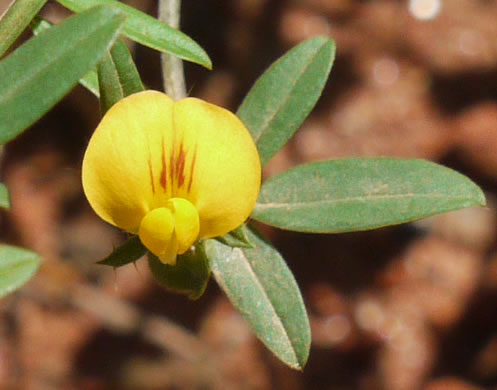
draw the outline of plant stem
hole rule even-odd
[[[186,91],[182,59],[167,53],[161,53],[161,63],[165,93],[175,100],[183,99],[186,95]],[[180,23],[181,0],[159,0],[159,20],[178,30]]]

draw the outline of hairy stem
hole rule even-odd
[[[175,100],[183,99],[186,95],[186,91],[183,67],[183,64],[181,59],[167,53],[161,53],[161,65],[165,92],[172,98]],[[174,28],[179,28],[180,22],[181,0],[159,0],[159,20]]]

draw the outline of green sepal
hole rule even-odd
[[[132,236],[123,244],[115,249],[112,253],[102,260],[96,263],[98,264],[111,266],[115,268],[123,266],[136,261],[142,257],[146,254],[147,250],[143,245],[140,240],[138,236]]]
[[[148,254],[148,261],[150,270],[156,281],[163,287],[176,293],[187,295],[189,299],[195,300],[201,297],[205,291],[210,277],[210,271],[206,257],[202,245],[196,245],[182,255],[178,255],[174,266],[163,264],[156,256],[151,253]]]

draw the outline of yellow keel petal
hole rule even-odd
[[[199,235],[200,226],[199,223],[199,215],[194,205],[185,199],[179,198],[173,198],[168,202],[168,206],[172,210],[175,220],[175,236],[178,242],[178,254],[183,254],[190,248],[197,239]]]
[[[174,240],[174,227],[175,223],[173,214],[169,208],[164,207],[155,209],[148,213],[142,220],[140,224],[138,234],[144,246],[151,252],[160,258],[171,252],[171,245]]]

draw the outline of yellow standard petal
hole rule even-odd
[[[136,233],[142,219],[148,211],[161,206],[156,200],[158,193],[167,201],[171,193],[160,188],[162,177],[167,178],[162,169],[162,162],[172,147],[173,123],[173,100],[164,94],[152,91],[147,91],[131,95],[114,105],[105,115],[91,138],[83,160],[82,173],[83,188],[90,204],[96,213],[104,220],[129,232]]]
[[[177,196],[188,198],[198,210],[200,220],[200,237],[214,237],[227,233],[242,224],[249,216],[253,209],[259,192],[261,179],[261,167],[258,152],[249,132],[240,120],[233,114],[225,109],[194,98],[186,98],[174,104],[174,125],[178,139],[182,140],[183,144],[194,148],[194,161],[185,171],[188,185],[178,188]]]
[[[176,255],[184,253],[199,238],[207,238],[222,235],[236,228],[248,218],[255,204],[260,189],[261,167],[256,147],[247,129],[235,115],[225,109],[194,98],[187,98],[175,103],[163,93],[152,91],[144,91],[127,97],[116,104],[107,112],[91,138],[83,161],[82,176],[84,191],[95,212],[104,220],[131,233],[138,233],[144,245],[165,263],[174,264]]]

